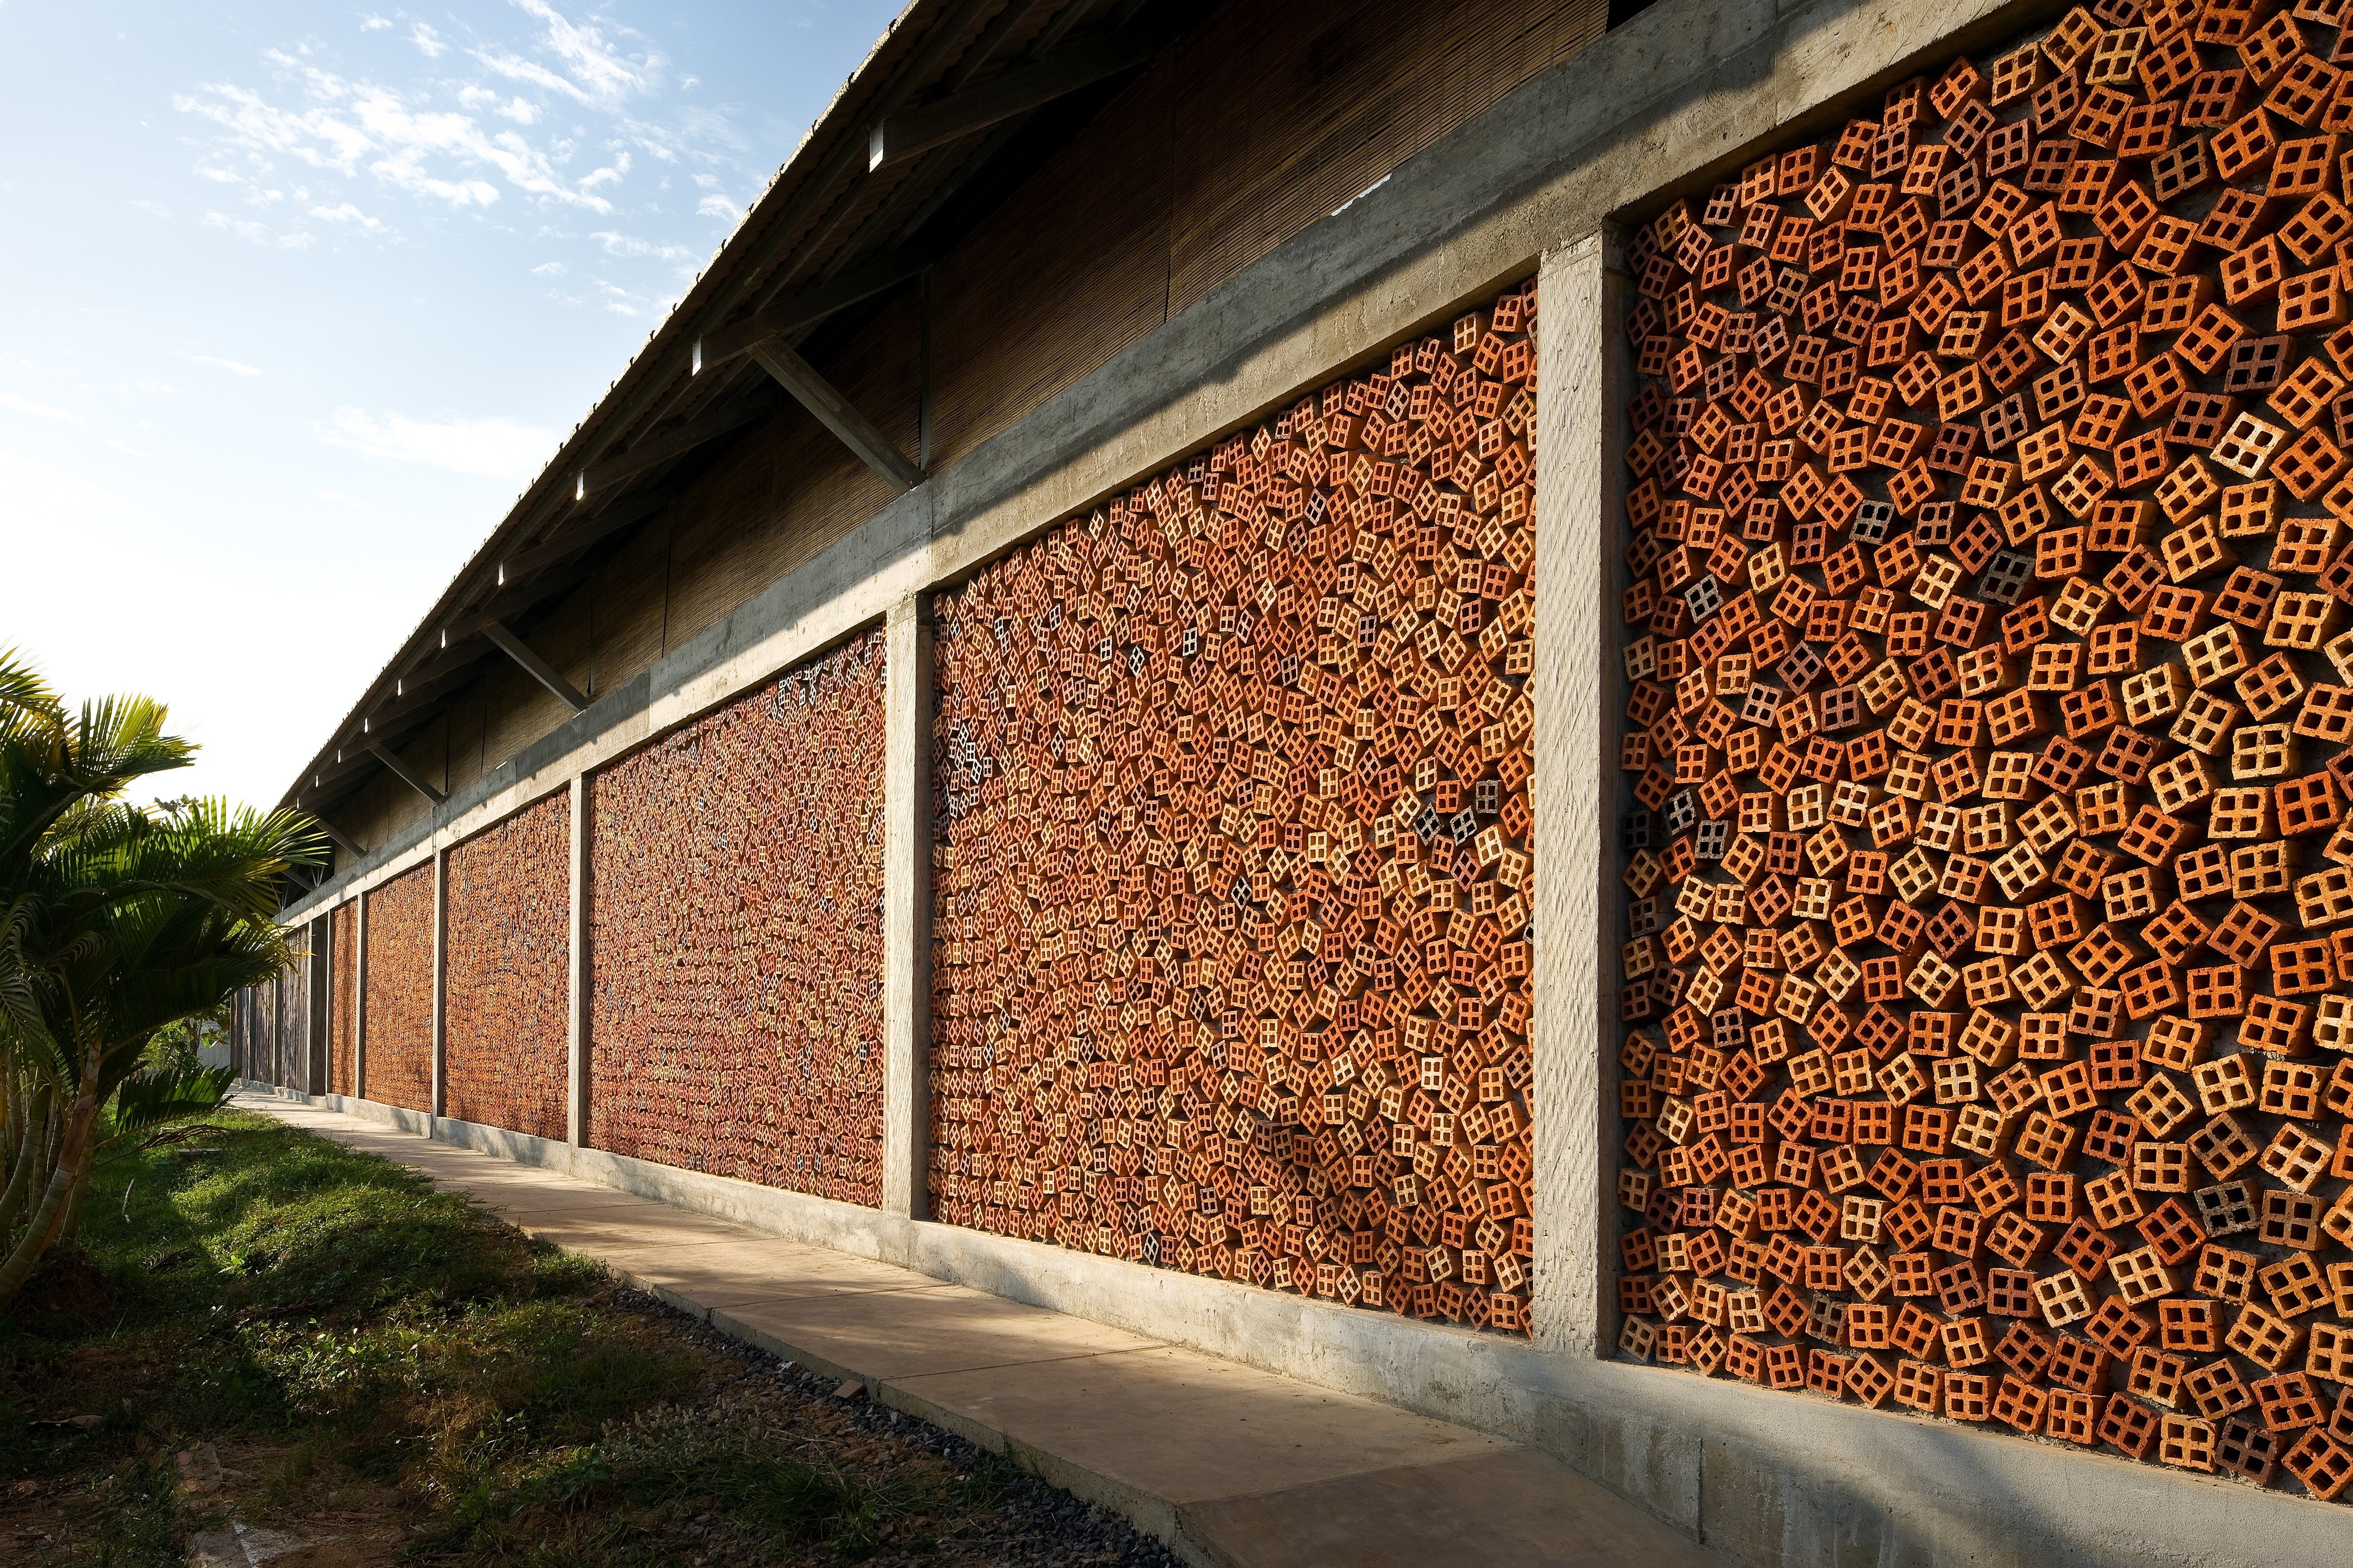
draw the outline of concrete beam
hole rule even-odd
[[[800,401],[824,426],[898,490],[904,493],[922,482],[923,475],[880,430],[801,357],[780,340],[770,339],[751,349],[754,359]]]
[[[563,701],[575,713],[586,710],[589,700],[546,661],[501,623],[496,620],[485,620],[480,628],[483,636],[510,657],[545,689]]]

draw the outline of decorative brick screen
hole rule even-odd
[[[2337,149],[2353,119],[2333,5],[2110,4],[2025,48],[1904,84],[1831,139],[1757,160],[1703,204],[1674,206],[1634,241],[1641,390],[1631,407],[1625,764],[1642,808],[1628,821],[1632,926],[1624,951],[1622,1347],[1633,1355],[1877,1406],[1885,1402],[2334,1498],[2353,1476],[2353,829],[2343,819],[2353,774],[2353,637],[2347,634],[2353,371]]]
[[[448,851],[446,974],[445,1113],[451,1117],[558,1141],[567,1138],[568,1036],[571,804],[569,791],[558,791]]]
[[[638,752],[594,780],[590,913],[594,970],[590,1142],[602,1150],[869,1205],[880,1204],[885,658],[881,632],[865,635]]]
[[[429,862],[367,893],[364,1097],[371,1100],[430,1113],[433,1068],[432,1004],[434,917],[434,872]]]
[[[356,1095],[354,1078],[355,1043],[358,1019],[357,976],[357,902],[348,900],[333,908],[330,916],[330,946],[329,1029],[330,1055],[328,1092],[346,1096]]]
[[[1531,619],[1532,286],[1394,355],[1379,373],[1334,385],[994,564],[937,604],[932,1196],[948,1222],[1423,1316],[1524,1332],[1531,1243],[1527,1022]]]

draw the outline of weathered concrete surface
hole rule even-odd
[[[249,1096],[241,1102],[325,1137],[415,1166],[445,1189],[464,1190],[529,1233],[605,1262],[621,1276],[735,1337],[828,1374],[861,1380],[873,1396],[1015,1458],[1076,1494],[1120,1511],[1204,1568],[1289,1568],[1295,1564],[1547,1563],[1704,1568],[1723,1562],[1630,1502],[1599,1489],[1543,1455],[1483,1434],[874,1261],[772,1238],[743,1227],[282,1098]]]

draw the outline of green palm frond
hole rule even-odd
[[[145,1071],[126,1079],[116,1091],[113,1122],[117,1135],[145,1131],[169,1121],[217,1109],[234,1075],[229,1068]]]
[[[54,730],[63,723],[63,712],[58,695],[15,648],[0,648],[0,734],[8,734],[19,730]]]

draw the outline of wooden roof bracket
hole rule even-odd
[[[443,792],[437,789],[396,752],[381,742],[370,742],[366,746],[387,769],[435,805],[440,805],[447,797]]]
[[[551,665],[497,619],[485,619],[479,629],[485,637],[507,654],[538,682],[577,714],[588,707],[588,700],[574,687]]]
[[[781,339],[767,340],[750,350],[754,360],[871,468],[902,493],[913,489],[924,477],[921,469],[897,448],[896,445]]]
[[[363,847],[338,829],[322,815],[312,813],[311,819],[324,837],[353,860],[363,858],[365,852]]]

